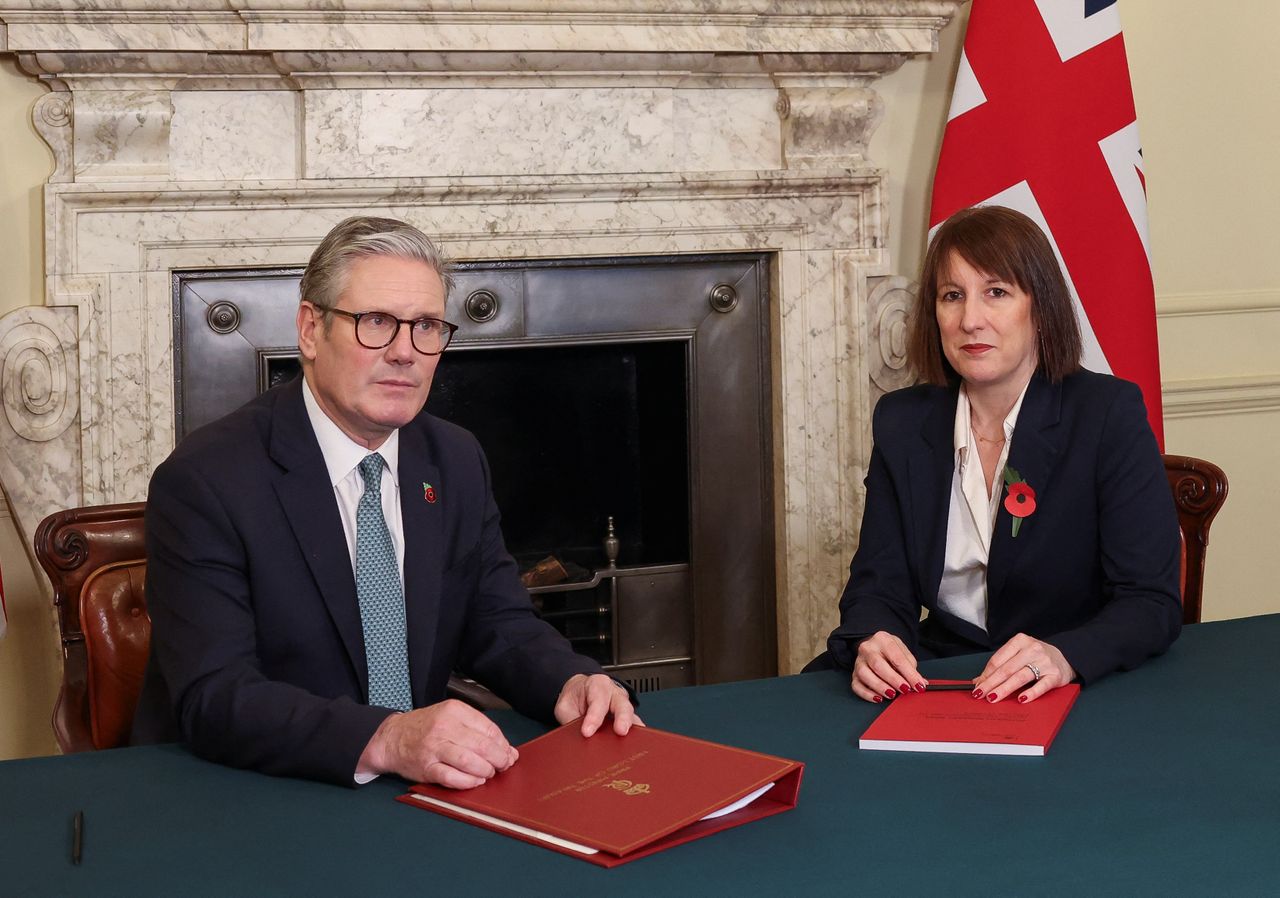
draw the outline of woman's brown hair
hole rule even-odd
[[[942,385],[955,382],[960,378],[943,353],[935,309],[939,279],[946,276],[954,253],[978,271],[1013,283],[1031,296],[1031,320],[1037,331],[1038,371],[1053,383],[1080,368],[1082,337],[1071,296],[1048,238],[1034,221],[1018,211],[998,206],[969,207],[954,214],[939,227],[926,253],[911,327],[908,357],[918,375],[927,382]]]

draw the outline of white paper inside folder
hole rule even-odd
[[[495,827],[532,838],[571,851],[585,855],[592,855],[600,852],[596,849],[489,815],[440,800],[433,797],[412,793],[409,797],[423,803],[446,809],[456,814]],[[774,783],[769,783],[724,807],[703,816],[700,820],[709,820],[724,816],[745,807],[760,797],[773,787]]]

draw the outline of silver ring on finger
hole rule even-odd
[[[1035,681],[1040,681],[1042,674],[1038,667],[1033,664],[1029,663],[1025,665],[1031,672]]]

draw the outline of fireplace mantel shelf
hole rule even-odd
[[[0,0],[0,20],[6,27],[0,48],[14,52],[84,53],[122,51],[144,54],[345,51],[424,51],[468,54],[476,51],[630,53],[886,54],[930,52],[936,48],[936,33],[949,19],[961,0],[675,0],[369,0],[319,4],[310,0],[102,0],[67,9],[63,0]]]

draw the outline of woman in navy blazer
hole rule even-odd
[[[1168,648],[1181,630],[1178,523],[1157,445],[1136,385],[1080,368],[1081,338],[1070,295],[1048,240],[1031,218],[998,206],[958,212],[939,229],[926,256],[908,354],[926,383],[882,397],[873,416],[874,447],[866,480],[866,502],[860,541],[840,604],[841,622],[827,641],[831,660],[852,672],[852,692],[871,702],[928,687],[916,664],[925,658],[995,650],[973,687],[976,699],[1029,701],[1075,679],[1087,684],[1116,669],[1130,669]]]

